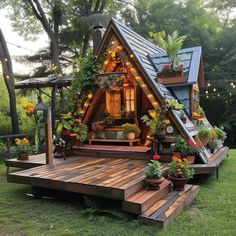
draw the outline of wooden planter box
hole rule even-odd
[[[158,73],[157,78],[157,83],[164,84],[164,85],[169,84],[174,84],[185,83],[187,80],[187,76],[184,75],[183,72],[176,72],[174,73]]]

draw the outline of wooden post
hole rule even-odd
[[[53,157],[52,140],[52,132],[51,115],[51,109],[50,107],[44,112],[46,112],[46,116],[45,131],[45,140],[46,156],[46,164],[53,164]]]
[[[52,130],[55,131],[55,117],[56,113],[55,115],[56,100],[56,92],[57,88],[54,86],[52,87],[51,96],[51,107],[52,119],[51,123],[52,121]]]

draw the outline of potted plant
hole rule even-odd
[[[200,152],[199,145],[190,138],[187,141],[185,146],[184,147],[182,151],[182,154],[192,165],[195,161],[195,159],[197,155],[199,155]]]
[[[183,160],[175,156],[173,156],[171,163],[167,166],[169,167],[168,172],[168,178],[173,184],[173,189],[177,191],[181,191],[184,190],[185,185],[188,181],[189,179],[193,177],[194,171],[194,170],[189,167],[190,164],[188,160],[184,158],[183,159]]]
[[[159,83],[167,84],[176,83],[181,83],[186,82],[187,78],[187,77],[183,75],[183,64],[180,63],[180,58],[177,54],[178,50],[180,50],[186,37],[187,36],[179,36],[177,31],[174,31],[172,35],[168,35],[167,38],[165,33],[158,34],[156,38],[160,47],[162,47],[166,52],[169,59],[169,63],[165,64],[164,63],[162,68],[158,74],[157,81]]]
[[[155,138],[160,139],[164,138],[166,134],[165,131],[166,125],[165,121],[166,117],[167,108],[163,106],[163,108],[159,106],[157,106],[157,108],[148,111],[150,116],[149,118],[147,115],[144,115],[141,119],[146,125],[150,127],[150,135],[153,135]]]
[[[17,153],[17,160],[28,160],[29,158],[29,154],[33,153],[34,149],[34,147],[30,145],[30,143],[28,139],[26,138],[21,139],[17,138],[16,137],[15,142],[16,146],[12,147],[11,151]]]
[[[153,155],[153,159],[151,160],[150,161],[148,165],[149,166],[146,172],[145,173],[145,181],[147,184],[149,189],[155,190],[158,189],[160,184],[164,181],[164,177],[162,177],[164,170],[161,164],[158,160],[161,157],[158,155]]]
[[[59,136],[54,136],[53,140],[54,148],[55,146],[53,153],[54,153],[54,157],[57,158],[65,158],[65,151],[66,143],[64,139],[63,139]]]
[[[71,135],[73,129],[74,121],[72,114],[72,113],[68,112],[70,113],[62,114],[61,115],[60,121],[57,125],[56,131],[57,135],[61,135],[61,134],[65,136],[70,136],[70,133]]]
[[[183,157],[182,156],[183,150],[185,150],[186,146],[186,142],[182,137],[178,135],[178,136],[175,137],[173,143],[171,144],[171,148],[173,155],[173,156],[177,156],[179,158]]]
[[[123,128],[124,135],[126,139],[132,140],[139,136],[140,134],[140,130],[136,124],[135,124],[126,123],[122,125],[122,130]]]
[[[170,109],[179,110],[184,108],[184,105],[180,103],[179,103],[177,99],[167,99],[166,102],[166,107]]]
[[[208,128],[202,127],[198,132],[197,136],[203,145],[206,146],[210,139],[210,130]]]
[[[214,129],[217,135],[217,139],[223,142],[224,142],[227,137],[227,135],[225,131],[215,126]]]
[[[81,144],[85,142],[86,140],[87,142],[88,136],[88,126],[80,122],[78,122],[75,126],[73,130],[76,135],[76,139],[80,145]]]

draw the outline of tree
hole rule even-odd
[[[10,108],[11,117],[12,129],[13,133],[15,134],[19,133],[19,129],[17,112],[16,107],[16,100],[14,83],[13,72],[12,64],[8,49],[6,45],[5,39],[1,29],[0,30],[0,60],[2,64],[3,77],[8,91],[9,96]]]
[[[25,0],[21,1],[13,0],[7,1],[3,0],[0,4],[0,7],[10,6],[9,14],[12,24],[13,28],[23,36],[29,39],[38,34],[43,29],[47,34],[50,40],[51,61],[57,73],[61,73],[61,69],[59,57],[59,26],[61,25],[62,15],[62,8],[60,0],[49,1],[43,0]]]

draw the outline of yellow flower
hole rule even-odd
[[[17,138],[15,140],[16,145],[21,145],[21,139]]]
[[[25,139],[22,139],[22,144],[26,145],[30,143],[29,142],[27,138],[23,138]]]

